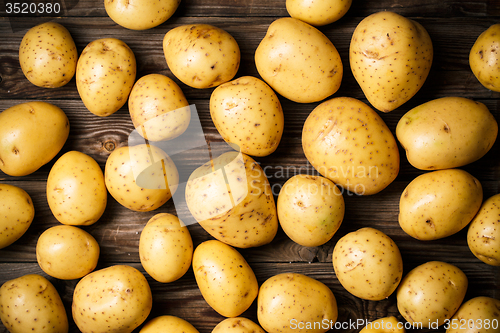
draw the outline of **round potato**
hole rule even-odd
[[[76,74],[76,84],[78,92],[86,108],[95,115],[103,117],[111,115],[120,109],[126,102],[135,81],[136,75],[136,60],[133,52],[126,43],[115,38],[103,38],[92,41],[85,47],[80,56],[77,63]]]
[[[35,213],[34,205],[30,196],[26,191],[16,186],[5,184],[0,184],[0,249],[7,247],[19,239],[29,228],[33,220]]]
[[[235,317],[233,318],[228,318],[222,321],[218,324],[214,328],[211,333],[266,333],[259,325],[255,323],[251,320],[243,317]]]
[[[436,323],[440,326],[453,316],[460,306],[465,296],[468,285],[468,281],[466,276],[458,267],[444,262],[436,261],[432,261],[423,264],[410,271],[403,279],[397,291],[397,307],[402,316],[410,323],[414,323],[420,325],[425,328],[429,328]]]
[[[405,333],[406,331],[403,324],[399,322],[396,317],[392,316],[378,319],[370,322],[359,332],[361,333]]]
[[[56,219],[60,222],[67,225],[91,225],[98,221],[104,212],[107,204],[107,192],[104,180],[103,172],[97,162],[91,157],[83,153],[76,151],[70,151],[61,156],[54,164],[49,173],[47,181],[46,189],[48,205]]]
[[[478,296],[462,304],[450,321],[445,324],[446,333],[493,333],[498,332],[500,320],[500,301],[490,297]]]
[[[163,48],[166,61],[169,68],[176,77],[185,84],[191,87],[201,89],[215,87],[232,79],[236,74],[239,68],[240,62],[240,50],[236,41],[227,31],[211,25],[205,24],[194,24],[190,25],[183,25],[170,30],[165,35],[163,41]]]
[[[494,266],[500,266],[500,193],[487,199],[482,205],[479,211],[470,224],[467,235],[467,240],[469,248],[476,257],[485,263]]]
[[[104,3],[106,12],[113,21],[123,27],[133,30],[144,30],[153,28],[167,21],[174,13],[180,4],[180,0],[156,1],[132,0],[133,1],[115,0],[105,0]]]
[[[192,265],[196,281],[202,295],[208,304],[217,312],[223,316],[228,317],[236,317],[240,315],[249,308],[257,296],[259,288],[256,277],[252,269],[241,254],[235,249],[228,245],[217,240],[210,240],[204,242],[197,246],[194,252]]]
[[[39,102],[37,101],[18,104],[7,109],[0,113],[0,147],[0,169],[5,173],[11,176],[23,176],[31,174],[50,161],[57,155],[64,145],[68,137],[70,128],[69,120],[63,110],[52,104],[45,102]]]
[[[286,7],[287,11],[291,17],[302,20],[303,21],[314,26],[323,26],[335,22],[344,16],[347,12],[352,4],[352,0],[324,0],[320,1],[308,0],[286,0]]]
[[[403,261],[398,247],[392,239],[382,232],[373,228],[366,227],[353,232],[349,233],[341,238],[336,244],[333,251],[333,265],[335,273],[339,281],[346,290],[357,297],[368,300],[381,300],[389,297],[397,288],[401,280],[403,272]]]
[[[277,201],[277,211],[279,223],[286,234],[295,242],[301,245],[310,247],[323,245],[331,239],[340,226],[344,218],[345,208],[344,200],[341,192],[332,181],[320,176],[312,176],[298,174],[287,180],[281,189]]]
[[[58,292],[52,283],[42,276],[37,274],[28,274],[6,282],[0,287],[0,319],[7,330],[11,333],[24,333],[28,332],[41,333],[67,333],[69,328],[68,319],[64,305]]]
[[[163,315],[158,317],[154,318],[147,322],[139,332],[140,333],[162,333],[171,332],[194,333],[199,333],[197,329],[191,324],[185,320],[181,318],[175,316],[167,315]]]
[[[238,146],[240,152],[253,156],[268,156],[276,150],[280,142],[284,128],[284,117],[280,101],[272,89],[264,82],[256,77],[244,76],[230,82],[225,83],[217,87],[212,93],[210,99],[210,113],[214,124],[224,140],[230,144]]]
[[[193,253],[193,244],[191,236],[188,229],[177,216],[167,213],[160,213],[151,218],[141,232],[139,243],[139,254],[141,263],[145,270],[150,275],[157,281],[164,283],[171,282],[177,280],[184,275],[191,266]]]
[[[482,32],[475,42],[469,53],[469,65],[474,75],[483,86],[493,91],[500,92],[500,24],[492,24],[489,28]]]
[[[476,178],[464,170],[456,169],[446,169],[425,173],[419,176],[407,185],[400,198],[398,219],[401,227],[408,235],[420,240],[435,240],[450,236],[460,231],[469,224],[480,208],[483,197],[482,186]]]
[[[270,24],[265,36],[261,41],[255,52],[255,63],[259,74],[277,93],[293,101],[300,103],[309,103],[321,101],[335,93],[339,88],[342,80],[343,72],[342,62],[339,53],[331,41],[318,29],[298,19],[285,17],[276,20]]]
[[[38,239],[36,247],[36,256],[39,265],[44,272],[53,277],[64,280],[69,280],[81,278],[94,270],[97,265],[100,251],[99,245],[93,236],[87,232],[75,226],[63,225],[52,227],[44,231]]]

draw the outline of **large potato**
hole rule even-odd
[[[279,18],[272,23],[255,51],[255,63],[260,76],[279,94],[295,102],[304,103],[318,102],[332,95],[339,89],[343,75],[343,70],[341,58],[333,43],[318,29],[306,23],[294,18]]]
[[[229,318],[225,319],[217,324],[211,333],[266,333],[259,325],[255,323],[251,320],[243,317],[235,317],[233,318]]]
[[[437,261],[432,261],[423,264],[411,270],[403,279],[397,291],[397,307],[402,316],[410,323],[414,323],[420,327],[429,328],[435,325],[440,326],[453,316],[460,306],[465,296],[468,285],[468,280],[465,274],[457,267],[448,263]]]
[[[190,25],[182,25],[171,30],[166,33],[163,40],[163,48],[166,61],[169,68],[174,75],[186,85],[196,88],[209,88],[217,86],[232,79],[236,74],[239,68],[240,62],[240,49],[235,39],[226,31],[220,28],[206,24],[194,24]]]
[[[65,113],[58,107],[50,103],[37,101],[18,104],[7,109],[0,113],[0,169],[5,173],[12,176],[23,176],[31,174],[50,161],[57,155],[64,145],[68,137],[70,128],[69,121]]]
[[[396,140],[382,118],[371,108],[366,104],[356,99],[345,97],[331,99],[320,104],[310,113],[304,124],[302,135],[302,146],[306,157],[311,164],[320,174],[346,189],[360,195],[370,195],[380,192],[390,184],[398,176],[400,159]]]
[[[398,221],[401,227],[408,235],[420,240],[434,240],[450,236],[460,231],[469,224],[480,208],[483,197],[482,186],[476,178],[464,170],[454,169],[447,169],[422,174],[409,183],[400,197]]]
[[[418,92],[423,85],[430,70],[433,58],[433,48],[431,39],[425,28],[421,24],[390,11],[383,11],[370,15],[362,20],[355,29],[352,36],[349,53],[350,65],[353,74],[368,100],[374,108],[384,112],[392,111],[406,102]]]
[[[0,184],[0,249],[4,248],[18,240],[28,229],[32,223],[35,213],[34,205],[30,196],[26,191],[16,186],[5,184]]]
[[[40,333],[67,333],[69,328],[68,319],[64,305],[56,288],[43,276],[36,274],[28,274],[6,282],[0,287],[0,318],[4,326],[11,333],[25,333],[29,332]]]
[[[54,164],[49,173],[46,186],[47,200],[50,208],[53,214],[59,222],[69,225],[90,225],[98,221],[104,212],[107,204],[107,192],[104,180],[104,175],[98,163],[91,157],[83,153],[76,151],[70,151],[61,156]]]
[[[416,107],[406,113],[399,121],[396,128],[396,136],[406,152],[407,159],[414,167],[424,170],[435,170],[460,167],[473,162],[484,156],[492,148],[498,133],[498,125],[494,117],[483,103],[460,97],[444,97],[427,102]]]
[[[478,296],[462,304],[456,313],[449,321],[445,323],[446,333],[496,333],[499,331],[500,319],[500,301],[490,297]]]
[[[245,76],[218,86],[212,93],[210,99],[210,113],[214,124],[224,140],[232,145],[237,145],[240,151],[250,156],[267,156],[276,150],[280,142],[284,128],[284,116],[280,101],[272,89],[263,81],[255,77]]]
[[[169,315],[163,315],[152,319],[145,324],[139,333],[166,333],[171,332],[194,333],[199,333],[197,329],[191,324],[187,321],[181,318],[175,316]]]
[[[167,21],[174,13],[180,4],[180,0],[155,1],[139,0],[105,0],[104,4],[106,12],[113,21],[123,27],[134,30],[144,30],[153,28]]]
[[[478,37],[470,51],[469,56],[469,64],[473,73],[481,84],[485,87],[493,91],[500,92],[500,22],[491,26]]]
[[[390,317],[386,317],[375,320],[368,323],[359,333],[405,333],[406,331],[403,323],[399,322],[396,317],[392,316]]]
[[[19,47],[19,60],[22,72],[30,82],[37,86],[48,88],[55,88],[63,86],[69,82],[75,74],[78,57],[77,49],[72,37],[67,29],[59,23],[53,22],[47,22],[38,25],[30,29],[24,36]]]
[[[77,63],[76,74],[76,84],[78,92],[84,104],[89,111],[98,116],[108,116],[119,110],[126,102],[136,78],[136,60],[133,52],[125,42],[115,38],[103,38],[92,41],[85,47],[80,56]]]
[[[291,17],[302,20],[303,21],[314,26],[321,26],[335,22],[344,16],[347,12],[352,4],[352,0],[325,0],[321,1],[301,0],[286,0],[286,7],[287,11]]]

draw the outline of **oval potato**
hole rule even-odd
[[[31,197],[26,191],[19,187],[7,184],[0,184],[0,249],[4,248],[12,244],[24,235],[30,226],[34,218],[35,212],[34,206]]]
[[[217,324],[211,333],[265,333],[265,331],[257,324],[251,320],[243,317],[236,317],[230,318],[225,319]]]
[[[181,318],[175,316],[169,315],[163,315],[154,318],[148,321],[142,328],[138,333],[162,333],[171,332],[194,333],[199,333],[197,329],[191,324],[187,321]]]
[[[286,0],[286,7],[287,11],[291,17],[302,20],[303,21],[314,26],[323,26],[335,22],[344,16],[351,6],[353,0],[325,0],[321,1],[307,0]]]
[[[370,321],[359,333],[405,333],[406,331],[404,327],[404,324],[399,322],[396,317],[392,316],[387,317],[376,319],[378,320]]]
[[[498,331],[500,320],[500,300],[489,297],[480,296],[469,300],[461,305],[458,310],[446,326],[448,326],[446,333],[494,333]]]
[[[133,30],[144,30],[153,28],[167,21],[174,13],[177,9],[181,1],[179,0],[157,1],[129,0],[125,1],[121,0],[105,0],[104,3],[107,15],[116,23],[123,27]]]
[[[483,86],[493,91],[500,92],[500,22],[491,26],[480,34],[471,49],[469,55],[469,65],[474,75]]]

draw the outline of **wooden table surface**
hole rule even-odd
[[[132,31],[116,25],[106,14],[102,0],[67,0],[63,18],[7,18],[2,7],[0,21],[0,110],[25,101],[44,100],[59,106],[67,113],[71,126],[70,136],[58,157],[69,150],[78,150],[96,159],[103,169],[107,157],[114,148],[125,145],[133,127],[126,105],[110,117],[100,118],[87,111],[78,95],[74,78],[66,86],[55,89],[37,88],[26,80],[21,71],[18,59],[18,46],[27,28],[52,19],[66,26],[74,38],[79,52],[92,40],[104,37],[115,37],[125,41],[136,54],[138,68],[137,78],[150,73],[164,73],[178,82],[190,103],[196,105],[207,140],[212,143],[222,141],[209,116],[208,102],[212,89],[198,90],[182,85],[169,71],[163,55],[162,42],[165,33],[176,26],[189,23],[206,23],[216,25],[232,34],[241,47],[241,65],[237,76],[250,75],[258,76],[252,55],[271,22],[280,17],[288,16],[284,0],[183,0],[174,16],[162,25],[146,31]],[[403,256],[405,274],[418,265],[431,260],[441,260],[456,265],[466,273],[470,283],[465,300],[482,295],[500,299],[500,268],[489,266],[476,259],[467,246],[466,229],[445,239],[423,242],[412,239],[400,229],[397,218],[400,194],[408,183],[423,172],[411,167],[401,149],[401,170],[395,181],[378,195],[362,197],[345,194],[346,210],[344,221],[331,241],[320,247],[308,248],[295,244],[280,230],[272,243],[262,247],[240,250],[255,272],[259,283],[278,273],[285,272],[304,273],[323,282],[332,289],[338,301],[340,322],[363,318],[371,321],[391,314],[404,321],[397,311],[395,294],[382,301],[365,301],[348,294],[339,283],[333,270],[331,253],[337,240],[348,232],[367,226],[378,228],[395,240]],[[333,42],[342,57],[344,72],[341,88],[333,96],[347,96],[366,101],[349,68],[348,52],[351,35],[357,24],[365,17],[380,10],[391,10],[420,22],[431,35],[435,54],[430,74],[422,89],[408,102],[393,112],[381,115],[393,132],[402,114],[421,103],[444,96],[461,96],[483,102],[500,122],[500,94],[487,90],[474,77],[468,64],[469,51],[479,34],[493,24],[500,22],[500,0],[354,0],[353,6],[342,20],[320,28]],[[93,225],[83,228],[95,237],[101,248],[98,269],[118,263],[132,265],[146,274],[153,292],[153,309],[148,319],[165,314],[176,315],[189,321],[202,333],[210,332],[223,318],[208,306],[199,292],[191,269],[178,281],[167,284],[156,282],[145,273],[139,261],[138,250],[139,237],[144,224],[157,212],[176,212],[171,200],[154,212],[142,213],[133,212],[121,206],[109,195],[107,209],[101,219]],[[55,159],[35,173],[22,177],[11,177],[0,172],[0,182],[16,185],[27,191],[33,199],[36,215],[27,233],[12,245],[0,250],[0,284],[28,273],[36,273],[46,276],[57,288],[67,309],[70,322],[70,332],[79,332],[71,317],[72,292],[78,280],[64,281],[47,276],[38,266],[35,254],[36,240],[45,229],[59,224],[49,209],[45,192],[46,178]],[[256,159],[266,170],[275,194],[288,178],[299,172],[313,174],[315,170],[306,162],[301,145],[301,133],[304,120],[318,103],[300,104],[281,98],[285,119],[285,131],[279,147],[271,156]],[[482,182],[485,199],[500,192],[500,139],[490,152],[479,161],[463,167]],[[199,225],[188,226],[195,245],[211,238]],[[242,315],[257,321],[255,303]],[[7,333],[6,329],[0,323],[0,333]],[[348,329],[342,331],[355,333],[360,329]],[[199,160],[187,161],[194,166]]]

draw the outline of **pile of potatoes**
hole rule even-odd
[[[344,65],[334,44],[315,27],[333,23],[348,11],[351,0],[313,2],[286,0],[289,17],[274,20],[255,52],[255,65],[261,78],[247,76],[235,78],[241,60],[238,42],[225,30],[206,24],[181,25],[164,34],[163,49],[167,65],[177,80],[195,89],[213,89],[209,103],[212,120],[223,139],[234,149],[200,165],[188,179],[184,197],[191,214],[213,239],[194,247],[188,228],[175,214],[158,213],[146,224],[140,236],[139,253],[143,269],[155,280],[164,284],[180,279],[191,267],[203,298],[217,312],[226,318],[212,332],[326,332],[325,324],[307,328],[308,323],[336,322],[339,313],[335,296],[325,284],[305,275],[291,272],[279,274],[258,285],[254,271],[237,249],[255,247],[272,242],[280,226],[290,239],[303,246],[319,246],[330,241],[344,220],[345,206],[341,188],[360,195],[376,195],[393,182],[400,170],[399,142],[413,168],[428,171],[415,179],[401,193],[398,222],[406,234],[423,242],[448,237],[469,226],[467,239],[471,252],[486,264],[500,266],[500,194],[484,200],[480,181],[460,168],[482,158],[492,147],[498,134],[498,123],[485,105],[463,97],[448,97],[429,101],[410,110],[400,119],[394,136],[377,112],[391,112],[412,98],[425,83],[433,60],[432,42],[423,25],[388,10],[364,18],[353,32],[349,53],[349,67],[370,104],[348,97],[331,97],[341,86]],[[117,148],[108,157],[104,172],[93,158],[79,151],[67,151],[52,165],[47,181],[47,202],[52,213],[61,224],[41,233],[35,251],[40,268],[49,276],[65,280],[79,279],[73,294],[72,317],[81,332],[131,332],[146,321],[154,303],[148,280],[139,270],[127,265],[116,265],[95,271],[100,253],[98,241],[80,227],[97,223],[106,209],[108,193],[125,208],[138,212],[154,211],[171,199],[180,185],[179,172],[171,157],[154,143],[181,137],[191,122],[192,112],[180,86],[171,78],[155,73],[137,79],[135,54],[124,42],[110,37],[94,40],[78,55],[70,33],[62,25],[51,22],[32,27],[20,42],[19,61],[26,78],[38,87],[61,88],[74,77],[83,105],[96,116],[108,117],[127,104],[135,129],[148,143]],[[441,326],[454,320],[480,322],[500,320],[500,300],[480,296],[463,303],[469,280],[459,268],[445,262],[428,261],[403,276],[403,259],[396,243],[381,231],[368,226],[340,237],[333,250],[333,272],[342,286],[355,297],[376,302],[396,293],[398,310],[407,322]],[[11,107],[0,114],[0,168],[6,175],[27,176],[49,162],[61,151],[71,128],[64,111],[48,102],[28,102]],[[68,317],[56,289],[43,277],[32,273],[7,282],[0,288],[0,319],[10,332],[68,332]],[[283,132],[285,119],[278,95],[297,103],[321,102],[309,115],[303,126],[302,145],[306,158],[320,175],[296,175],[287,180],[275,201],[267,176],[253,157],[269,156],[278,148]],[[0,249],[10,245],[27,231],[35,215],[30,196],[17,186],[0,184],[0,215],[7,216],[0,229]],[[470,69],[485,88],[500,92],[500,25],[495,25],[480,35],[470,53]],[[105,0],[105,8],[111,19],[127,29],[141,30],[154,28],[167,20],[180,4],[178,0],[169,1],[167,6],[128,6],[135,1]],[[149,320],[140,333],[179,331],[197,333],[196,328],[181,318],[165,315]],[[365,328],[363,333],[395,331],[395,317],[378,319],[393,326],[376,330]],[[240,316],[256,301],[258,324]],[[449,327],[447,332],[479,332]],[[481,332],[497,332],[493,324]],[[25,140],[27,133],[38,140]]]

